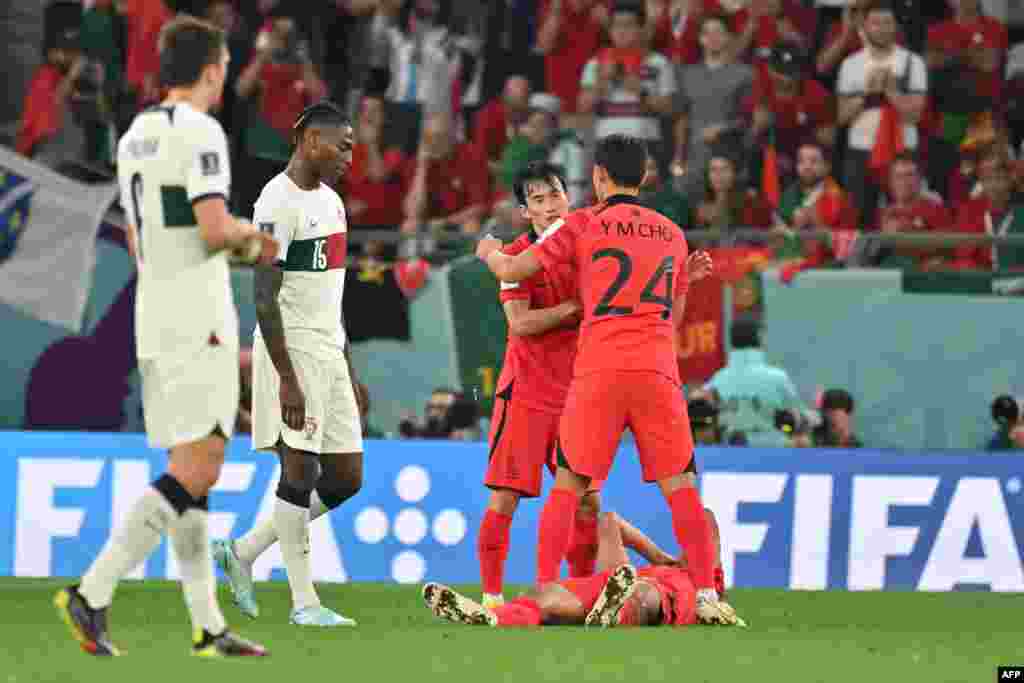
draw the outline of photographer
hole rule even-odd
[[[692,398],[688,403],[688,411],[695,445],[721,445],[724,441],[724,433],[718,422],[719,412],[717,405],[707,397]]]
[[[17,136],[16,147],[18,152],[56,169],[68,164],[108,164],[112,158],[112,143],[114,139],[108,109],[102,91],[104,73],[102,65],[88,60],[81,52],[79,30],[69,29],[55,36],[45,49],[46,61],[36,72],[24,100],[23,113]]]
[[[403,420],[398,426],[401,437],[407,439],[443,439],[468,441],[477,439],[478,408],[475,402],[449,388],[437,388],[433,392],[426,405],[423,418],[410,417]]]
[[[995,399],[991,407],[991,414],[997,425],[997,430],[987,445],[986,450],[993,451],[1024,449],[1024,415],[1019,401],[1009,395],[1001,395]]]
[[[813,441],[815,447],[834,448],[859,448],[863,446],[862,442],[853,434],[852,417],[854,410],[854,401],[851,395],[845,389],[830,389],[823,393],[821,404],[822,423],[813,429]]]

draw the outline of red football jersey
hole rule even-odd
[[[514,398],[537,410],[557,414],[561,413],[571,380],[579,333],[578,327],[559,327],[538,335],[524,336],[509,335],[502,370],[497,387],[499,392],[515,381]],[[571,263],[563,263],[552,269],[541,271],[518,284],[501,283],[500,298],[502,303],[519,299],[528,300],[532,309],[552,307],[577,297],[575,270]],[[505,254],[514,255],[524,251],[539,238],[532,229],[502,249]]]
[[[678,383],[679,377],[674,344],[673,302],[688,290],[687,267],[688,247],[681,228],[657,212],[642,206],[635,197],[615,196],[604,203],[591,208],[574,212],[548,229],[532,249],[546,271],[555,272],[565,264],[575,264],[584,315],[574,373],[576,377],[602,370],[644,370],[660,372]]]
[[[662,617],[662,625],[680,626],[696,624],[696,588],[688,571],[674,566],[645,566],[638,570],[638,578],[650,580],[656,585],[661,595]]]

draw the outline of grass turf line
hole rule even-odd
[[[993,681],[997,664],[1021,664],[1019,626],[1024,594],[816,593],[758,590],[732,591],[730,599],[752,627],[745,631],[717,628],[586,630],[581,627],[503,630],[454,626],[437,621],[422,604],[417,587],[379,584],[320,585],[322,603],[358,620],[356,629],[318,629],[289,626],[289,590],[284,582],[257,584],[262,617],[252,622],[237,611],[222,584],[220,600],[231,627],[269,647],[272,656],[262,660],[207,661],[188,657],[190,628],[178,583],[125,581],[119,588],[110,615],[112,634],[124,657],[98,660],[83,654],[58,618],[50,600],[63,580],[0,579],[1,634],[0,683],[198,683],[202,682],[287,683],[333,679],[374,683],[435,681],[478,683],[482,681],[629,680],[723,681],[869,683],[896,681]],[[467,595],[477,596],[478,586],[466,586]]]

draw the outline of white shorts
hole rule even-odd
[[[204,345],[188,351],[138,359],[142,384],[144,418],[149,445],[155,448],[170,448],[205,438],[218,429],[229,439],[234,432],[239,402],[239,351],[237,347]]]
[[[280,379],[261,337],[256,335],[253,342],[252,441],[254,450],[273,450],[280,437],[292,449],[319,454],[359,453],[363,451],[361,421],[346,362],[343,357],[331,362],[320,360],[310,354],[294,349],[287,350],[305,397],[306,428],[300,431],[293,430],[283,423],[279,395]]]

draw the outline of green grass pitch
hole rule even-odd
[[[751,590],[734,590],[729,598],[751,625],[749,631],[698,627],[678,629],[658,628],[598,631],[574,627],[504,630],[452,626],[435,620],[421,602],[418,587],[377,584],[321,585],[323,602],[360,621],[356,629],[310,629],[288,625],[288,586],[280,582],[259,584],[261,619],[251,622],[234,608],[223,584],[219,595],[230,623],[241,633],[267,645],[272,655],[265,660],[204,660],[187,657],[190,631],[179,585],[167,582],[125,582],[119,588],[111,614],[112,634],[125,655],[117,659],[95,659],[82,653],[59,620],[50,601],[61,580],[0,579],[1,634],[0,683],[227,683],[373,683],[410,682],[573,681],[786,682],[820,681],[829,683],[954,682],[994,681],[997,664],[1024,664],[1020,623],[1024,608],[1024,596],[970,592],[943,594],[893,593],[822,593]],[[474,596],[478,587],[462,587]]]

